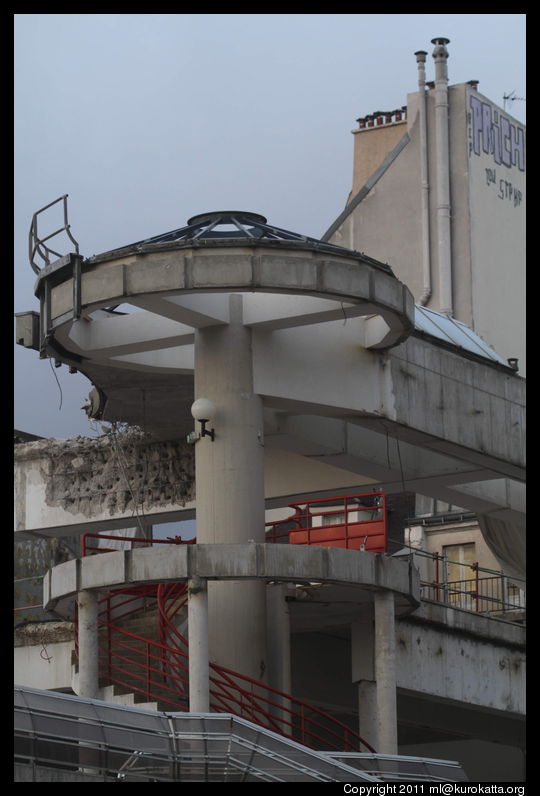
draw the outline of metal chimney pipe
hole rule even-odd
[[[421,204],[422,226],[422,252],[423,274],[423,291],[419,301],[419,305],[426,306],[432,294],[430,251],[429,187],[428,153],[427,146],[427,130],[425,65],[427,53],[422,50],[415,53],[418,69],[419,120],[420,130],[420,156],[421,178]]]
[[[448,74],[447,67],[448,51],[446,47],[450,40],[442,37],[431,40],[435,46],[432,54],[435,62],[435,124],[437,187],[437,208],[440,311],[449,315],[453,315],[452,284],[451,235],[450,204],[449,126],[448,101]]]

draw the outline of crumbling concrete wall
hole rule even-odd
[[[17,445],[15,451],[16,483],[16,530],[21,530],[80,522],[102,518],[141,515],[160,508],[183,507],[195,500],[193,447],[182,441],[157,442],[151,436],[135,429],[120,432],[113,429],[99,438],[78,437],[64,440],[56,439],[41,440]],[[56,516],[47,509],[60,509]]]
[[[50,477],[47,487],[47,502],[53,505],[61,505],[65,510],[88,513],[88,504],[98,501],[106,507],[110,515],[126,511],[184,502],[192,498],[194,487],[194,467],[193,448],[182,442],[151,442],[143,432],[129,431],[121,434],[113,433],[96,439],[80,437],[70,440],[55,440],[46,451],[51,463]],[[32,444],[44,446],[42,442]]]

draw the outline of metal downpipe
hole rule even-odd
[[[432,290],[430,248],[429,186],[429,175],[427,141],[427,116],[426,112],[425,63],[427,54],[424,50],[415,53],[418,69],[419,120],[420,130],[420,158],[421,180],[421,207],[422,229],[422,253],[423,275],[423,291],[418,303],[424,307],[432,296]]]

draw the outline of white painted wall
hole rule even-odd
[[[14,648],[14,682],[18,685],[41,689],[51,690],[71,688],[71,664],[72,642],[68,641],[43,645],[21,646]]]
[[[468,91],[466,95],[469,112],[469,180],[471,227],[472,295],[474,330],[504,357],[518,357],[521,376],[525,374],[525,238],[526,182],[525,161],[519,162],[520,146],[515,153],[516,163],[512,163],[511,142],[525,142],[525,127],[478,92]],[[500,136],[506,163],[497,163],[495,152],[484,152],[484,129],[493,140],[494,131]]]

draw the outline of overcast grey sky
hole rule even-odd
[[[478,79],[480,92],[502,106],[505,93],[525,98],[525,14],[16,14],[15,23],[15,312],[39,309],[33,291],[35,276],[27,261],[28,231],[32,213],[63,194],[69,194],[70,223],[83,255],[89,256],[185,225],[190,216],[210,210],[237,209],[261,212],[273,224],[320,238],[343,208],[351,187],[353,136],[357,118],[379,110],[391,110],[406,104],[407,94],[417,90],[416,50],[428,51],[427,80],[434,79],[431,38],[448,37],[450,84]],[[15,428],[40,435],[62,437],[97,434],[80,408],[91,386],[82,375],[69,375],[66,367],[54,369],[35,352],[15,346]],[[525,101],[515,100],[506,110],[524,123]],[[53,231],[57,215],[42,223]],[[64,239],[62,253],[70,249]]]

